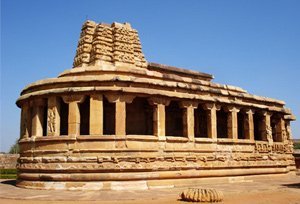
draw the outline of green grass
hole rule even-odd
[[[300,143],[294,143],[294,149],[300,149]]]
[[[16,179],[17,175],[17,169],[0,169],[0,179]]]

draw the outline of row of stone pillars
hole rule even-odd
[[[36,99],[30,102],[26,102],[22,104],[21,123],[21,137],[24,138],[31,136],[38,137],[43,136],[43,129],[47,127],[46,136],[60,136],[60,97],[52,96],[47,99]],[[126,103],[131,103],[135,97],[132,95],[128,95],[106,94],[105,96],[110,103],[115,103],[115,135],[120,136],[126,135]],[[160,140],[165,140],[166,134],[166,114],[165,107],[170,104],[170,100],[163,98],[149,98],[148,101],[153,107],[153,133]],[[81,95],[69,95],[62,97],[63,101],[68,104],[68,135],[73,136],[80,135],[80,115],[79,104],[83,102],[86,96]],[[103,95],[99,94],[90,95],[89,135],[103,135]],[[194,141],[195,136],[194,127],[195,124],[194,111],[198,106],[199,103],[191,101],[180,101],[179,104],[183,111],[183,136],[188,138],[190,141]],[[214,103],[203,103],[202,106],[207,114],[207,134],[208,138],[217,139],[217,113],[222,107]],[[237,141],[238,138],[238,113],[240,109],[234,106],[222,106],[227,113],[227,137]],[[259,124],[262,133],[261,140],[268,141],[272,140],[271,114],[266,111],[259,111],[263,119]],[[254,141],[254,110],[242,108],[245,115],[244,126],[244,130],[245,138]],[[277,127],[278,131],[282,131],[286,126],[282,117]],[[47,118],[44,118],[45,112],[47,110]]]

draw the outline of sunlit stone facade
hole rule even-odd
[[[18,186],[27,188],[48,189],[111,189],[115,190],[134,186],[140,189],[146,189],[156,186],[172,185],[177,182],[200,182],[202,177],[218,177],[286,173],[293,172],[295,168],[290,123],[294,117],[283,101],[252,95],[240,88],[212,82],[212,75],[149,62],[144,57],[137,31],[129,23],[98,24],[88,20],[83,26],[78,45],[73,68],[65,71],[56,78],[42,80],[31,84],[22,91],[17,103],[21,110],[21,133],[19,142],[21,150],[18,166]]]

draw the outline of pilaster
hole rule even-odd
[[[125,136],[126,134],[126,103],[132,103],[132,102],[135,97],[136,96],[130,95],[125,95],[122,93],[111,93],[113,94],[109,94],[105,95],[110,103],[115,103],[116,110],[115,113],[115,134],[118,136]]]
[[[236,107],[232,106],[228,106],[223,109],[228,112],[227,119],[227,126],[228,138],[230,138],[234,140],[237,140],[238,138],[238,124],[237,113],[241,110]]]
[[[147,101],[153,106],[154,106],[153,117],[153,129],[154,135],[158,137],[159,140],[165,140],[165,133],[166,129],[165,122],[166,121],[165,106],[168,106],[170,102],[169,100],[162,98],[151,98]]]
[[[30,136],[31,132],[31,117],[30,106],[29,102],[25,102],[22,104],[21,115],[20,132],[20,139],[24,138],[28,138]]]
[[[34,137],[41,137],[43,136],[43,132],[44,108],[45,103],[44,99],[35,99],[32,103],[33,110],[32,117],[32,122],[31,135]]]
[[[80,95],[69,95],[67,96],[63,96],[63,98],[64,102],[69,104],[68,123],[68,134],[71,136],[75,136],[80,135],[80,118],[79,103],[81,103],[84,101],[85,97],[86,96]]]
[[[282,142],[286,139],[285,121],[284,120],[281,116],[278,120],[279,120],[277,125],[276,126],[276,133],[277,141]]]
[[[103,135],[103,96],[99,94],[95,94],[90,96],[90,135]]]
[[[254,122],[253,117],[254,111],[251,109],[246,109],[245,112],[246,117],[244,121],[245,138],[251,140],[249,141],[254,141]]]
[[[208,137],[213,139],[217,139],[217,118],[216,111],[219,110],[220,110],[220,106],[215,104],[216,103],[207,103],[203,105],[203,107],[207,112],[207,125]]]
[[[191,141],[194,141],[195,134],[194,131],[194,109],[198,107],[198,103],[197,103],[190,101],[183,101],[181,102],[180,103],[180,107],[183,108],[183,132],[184,136],[188,138],[190,142]]]
[[[263,134],[262,135],[263,138],[261,139],[264,141],[268,141],[270,145],[273,145],[272,131],[271,122],[271,116],[272,114],[270,112],[264,111],[261,113],[263,116],[263,120],[261,125],[262,127],[261,126],[262,130],[261,128]]]

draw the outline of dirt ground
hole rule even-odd
[[[0,180],[0,203],[11,204],[85,204],[93,204],[97,203],[110,204],[129,204],[164,203],[170,204],[183,203],[187,203],[179,199],[179,195],[186,187],[167,189],[158,189],[139,191],[82,191],[38,190],[23,189],[14,186],[14,180]],[[264,204],[268,203],[277,204],[300,204],[300,176],[276,176],[269,178],[265,178],[257,180],[251,180],[246,178],[240,182],[219,184],[205,184],[200,186],[203,187],[215,188],[222,191],[224,194],[224,204],[237,204],[241,203],[246,204]]]

